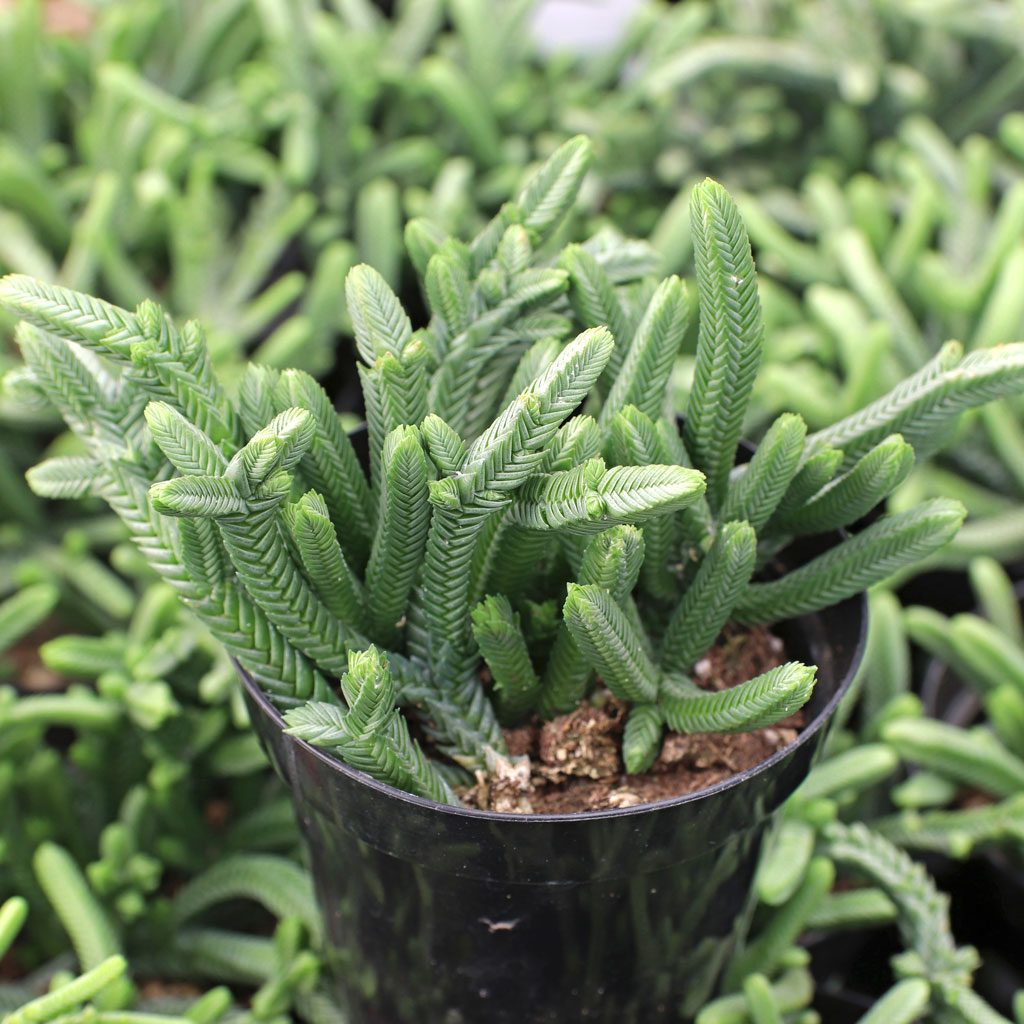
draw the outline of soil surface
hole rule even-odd
[[[536,721],[504,732],[513,761],[500,760],[492,772],[477,772],[477,784],[459,795],[466,806],[511,813],[568,813],[633,806],[692,793],[756,766],[795,739],[805,721],[802,710],[771,727],[737,735],[705,734],[684,735],[666,731],[660,754],[648,772],[626,775],[621,760],[621,741],[629,706],[602,689],[572,712],[547,722]],[[704,689],[720,690],[733,686],[786,662],[783,642],[762,626],[747,630],[727,628],[711,650],[696,664],[692,679]]]

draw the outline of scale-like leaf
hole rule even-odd
[[[360,264],[349,271],[345,281],[346,301],[359,354],[365,363],[372,366],[385,352],[399,358],[412,336],[411,325],[402,305],[381,274],[368,265]]]
[[[155,509],[164,515],[179,516],[200,516],[210,518],[243,515],[249,507],[232,482],[223,477],[203,476],[185,476],[154,484],[150,491],[150,497]]]
[[[364,651],[349,653],[349,670],[342,676],[341,687],[349,707],[346,711],[331,703],[313,702],[286,712],[287,732],[315,745],[335,748],[349,765],[381,781],[414,794],[443,803],[458,804],[457,800],[435,766],[423,754],[418,744],[410,737],[406,720],[395,706],[396,690],[387,662],[373,646]]]
[[[914,451],[900,435],[894,435],[867,452],[850,471],[832,482],[800,508],[779,517],[772,523],[773,530],[796,535],[819,533],[849,525],[868,513],[893,492],[912,470],[914,462]]]
[[[591,416],[575,416],[560,427],[545,451],[544,457],[538,467],[543,473],[556,472],[571,469],[599,455],[602,442],[602,435],[597,423]]]
[[[267,425],[256,433],[232,461],[231,472],[238,466],[250,487],[257,487],[276,472],[287,472],[293,468],[307,451],[315,433],[315,423],[310,413],[304,409],[296,407],[287,410],[274,417]]]
[[[621,365],[601,410],[599,422],[605,428],[617,412],[627,405],[633,405],[652,419],[661,416],[664,410],[670,376],[687,326],[688,312],[685,287],[679,278],[671,277],[662,282],[651,299],[626,351]]]
[[[517,206],[521,212],[522,222],[531,232],[536,245],[540,245],[555,229],[571,208],[576,198],[584,175],[592,159],[592,150],[589,140],[583,136],[578,136],[562,144],[533,177],[517,199]]]
[[[465,500],[483,490],[510,490],[520,485],[535,469],[543,457],[543,448],[555,434],[561,421],[579,405],[589,392],[604,366],[613,345],[609,331],[600,328],[582,333],[564,349],[553,363],[501,413],[491,426],[470,446],[459,486]]]
[[[662,665],[667,671],[686,672],[704,655],[730,617],[754,569],[757,541],[753,528],[746,522],[730,522],[721,527],[707,555],[701,563],[694,578],[670,619],[662,645]]]
[[[165,402],[151,402],[146,406],[145,417],[151,433],[158,446],[173,466],[185,475],[215,475],[227,468],[227,461],[210,438],[175,409]]]
[[[372,503],[369,487],[352,443],[323,387],[309,375],[299,370],[285,370],[277,385],[278,406],[304,408],[313,418],[313,432],[309,447],[300,465],[304,479],[320,493],[339,534],[343,549],[357,567],[362,567],[368,554],[374,527]]]
[[[382,457],[383,464],[378,526],[366,572],[366,582],[372,635],[388,646],[394,646],[413,586],[420,571],[430,519],[427,479],[428,475],[426,458],[417,428],[404,425],[392,431],[385,441]]]
[[[26,478],[31,490],[42,497],[73,499],[93,495],[99,496],[103,481],[102,466],[93,458],[86,456],[63,456],[47,459],[28,470]]]
[[[704,691],[685,679],[664,683],[661,705],[666,721],[672,730],[683,733],[730,733],[745,732],[769,726],[799,710],[811,696],[815,681],[816,668],[796,662],[789,662],[736,686],[720,691]]]
[[[691,198],[691,215],[699,296],[700,320],[694,377],[683,436],[695,466],[707,474],[708,498],[713,510],[723,502],[751,390],[760,364],[763,340],[763,326],[754,266],[748,239],[734,202],[720,185],[709,179],[694,188]]]
[[[651,516],[677,511],[693,503],[704,493],[705,485],[703,474],[685,467],[653,465],[649,466],[622,466],[609,468],[593,489],[603,503],[603,514],[613,520],[639,522]]]
[[[568,272],[570,282],[569,297],[578,325],[584,329],[605,326],[611,331],[615,344],[602,378],[602,383],[607,382],[607,392],[620,369],[633,334],[632,323],[618,296],[613,282],[594,256],[581,245],[569,245],[559,258],[559,266]]]
[[[802,465],[797,471],[779,503],[775,514],[769,522],[769,529],[774,528],[774,520],[790,513],[800,508],[832,480],[843,459],[843,452],[826,443],[811,443],[805,441]]]
[[[659,672],[645,653],[642,641],[622,611],[606,591],[597,586],[570,584],[563,612],[568,627],[581,652],[609,689],[619,698],[639,703],[649,703],[657,697]]]
[[[405,246],[417,274],[421,279],[425,275],[430,259],[449,238],[440,227],[425,217],[417,217],[407,223],[404,232]]]
[[[622,743],[623,760],[627,773],[633,774],[645,772],[650,768],[660,751],[664,724],[664,716],[661,707],[655,703],[636,704],[630,711],[625,727]]]
[[[472,285],[468,272],[469,254],[461,244],[450,240],[430,259],[424,281],[429,306],[434,316],[440,318],[446,337],[454,337],[466,329],[472,321],[474,312]]]
[[[439,416],[432,413],[423,420],[420,429],[430,455],[440,473],[446,476],[453,476],[461,471],[466,458],[466,445],[462,438]]]
[[[370,367],[359,365],[358,370],[362,384],[369,434],[371,487],[375,491],[380,488],[380,457],[385,438],[396,428],[403,425],[418,426],[428,412],[428,353],[421,339],[415,337],[399,356],[386,352]]]
[[[368,624],[365,594],[361,583],[346,560],[325,503],[320,495],[312,491],[305,494],[294,510],[289,526],[305,571],[312,585],[329,610],[342,622],[361,632],[367,632]]]
[[[472,630],[481,653],[491,672],[500,718],[505,725],[518,725],[532,708],[541,684],[533,668],[518,616],[505,596],[498,595],[488,597],[474,608],[472,614]]]
[[[950,541],[962,523],[967,511],[959,502],[936,498],[905,512],[885,517],[801,567],[772,582],[750,584],[740,598],[734,611],[737,621],[749,624],[787,619],[833,605],[868,588],[900,569],[934,552]]]
[[[0,303],[16,316],[44,330],[80,344],[119,355],[127,362],[130,343],[143,337],[134,314],[94,297],[18,274],[12,274],[0,279]]]
[[[758,534],[774,513],[796,474],[804,447],[806,425],[802,418],[794,414],[783,414],[774,421],[739,479],[730,482],[728,494],[720,515],[722,521],[747,521]]]
[[[847,470],[870,449],[892,433],[900,432],[919,458],[931,452],[946,439],[948,428],[957,415],[967,409],[1024,390],[1024,343],[1009,344],[972,352],[961,360],[962,349],[957,342],[949,342],[933,360],[886,395],[860,411],[809,437],[808,443],[826,442],[845,451],[841,470]]]

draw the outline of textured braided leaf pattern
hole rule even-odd
[[[466,459],[466,445],[462,438],[438,415],[431,413],[423,420],[420,429],[429,453],[439,472],[445,476],[453,476],[461,471]]]
[[[599,424],[605,428],[616,413],[629,403],[653,419],[661,416],[664,410],[670,377],[688,323],[688,307],[684,283],[677,277],[670,277],[661,283],[651,299],[626,351],[621,365],[601,410]]]
[[[25,476],[33,493],[52,499],[73,499],[88,496],[99,496],[103,478],[103,470],[96,460],[88,456],[61,456],[47,459],[30,469]]]
[[[664,723],[663,711],[657,703],[636,704],[630,711],[625,727],[622,743],[623,760],[627,773],[631,774],[644,772],[649,769],[660,752]]]
[[[209,437],[174,408],[163,402],[150,402],[145,409],[146,422],[157,445],[174,467],[186,475],[209,476],[224,471],[227,461]]]
[[[414,601],[426,625],[427,650],[413,651],[429,664],[432,677],[442,690],[450,688],[467,670],[474,657],[469,631],[470,595],[473,556],[488,517],[496,513],[503,503],[453,509],[435,508],[430,523],[420,582]]]
[[[96,298],[19,274],[12,274],[0,279],[0,302],[19,318],[60,337],[102,351],[109,350],[126,358],[130,342],[139,339],[141,335],[136,317],[131,313]]]
[[[814,443],[813,448],[810,442],[805,441],[803,462],[785,492],[777,507],[775,515],[769,521],[769,528],[774,529],[775,518],[780,518],[800,508],[832,479],[843,460],[843,452],[827,444]]]
[[[508,403],[504,398],[509,389],[509,381],[525,352],[527,341],[523,339],[513,339],[496,351],[483,366],[471,395],[463,422],[466,437],[473,438],[479,435]]]
[[[152,478],[133,463],[122,442],[98,447],[95,457],[103,469],[101,494],[125,524],[145,560],[167,582],[176,589],[217,638],[282,706],[293,700],[328,694],[326,683],[308,660],[268,623],[263,613],[233,581],[207,589],[208,581],[223,575],[222,557],[217,544],[211,550],[201,528],[195,532],[194,543],[207,550],[198,560],[207,565],[200,580],[193,579],[183,561],[181,532],[186,525],[157,514],[148,496]],[[69,383],[53,377],[50,382],[56,396],[68,387]],[[41,371],[29,352],[26,357],[35,371]],[[57,403],[63,415],[68,412]],[[91,438],[87,431],[82,440]]]
[[[562,351],[554,363],[508,406],[488,429],[470,446],[463,474],[458,480],[464,499],[482,490],[510,490],[520,485],[532,472],[543,457],[542,449],[553,437],[563,419],[579,405],[589,392],[604,366],[613,345],[611,335],[603,328],[582,333]]]
[[[809,440],[826,441],[846,452],[842,469],[847,469],[868,450],[890,434],[900,431],[920,458],[944,439],[946,429],[957,415],[964,410],[1024,389],[1024,343],[998,346],[973,352],[961,361],[956,358],[961,352],[958,343],[951,342],[928,364],[880,399],[851,416],[811,436]]]
[[[215,636],[226,648],[282,706],[292,699],[305,699],[317,693],[323,697],[329,692],[326,683],[309,661],[269,624],[261,609],[253,605],[246,593],[232,579],[206,593],[186,574],[179,553],[179,541],[169,530],[175,523],[159,515],[149,502],[147,482],[124,465],[111,461],[105,466],[111,482],[104,490],[104,497],[125,523],[146,560],[166,581],[174,585]]]
[[[661,655],[662,666],[668,671],[684,672],[689,670],[710,647],[731,615],[753,572],[756,554],[757,539],[753,529],[748,522],[730,522],[721,527],[707,555],[702,561],[692,582],[673,612],[664,636]]]
[[[507,547],[504,543],[509,525],[509,507],[505,506],[487,517],[478,537],[471,564],[470,605],[474,606],[481,601],[487,592],[497,589],[503,592],[508,592],[506,588],[495,588],[492,584],[492,573],[498,565],[515,573],[518,568],[506,555]]]
[[[547,473],[568,470],[598,456],[601,450],[602,440],[601,431],[592,417],[582,415],[574,417],[560,427],[545,451],[544,457],[539,466],[540,471]]]
[[[220,383],[215,376],[211,357],[202,328],[194,320],[186,323],[179,334],[160,309],[152,304],[143,304],[139,309],[138,323],[145,336],[143,340],[131,343],[130,352],[133,368],[130,375],[143,391],[153,398],[165,398],[216,443],[237,443],[243,440],[242,428]]]
[[[691,691],[685,695],[662,695],[661,704],[668,726],[675,731],[683,733],[729,733],[746,732],[772,725],[801,708],[810,697],[814,686],[816,669],[797,662],[789,662],[738,685],[721,691],[705,691],[691,684],[684,686],[677,685],[674,689]]]
[[[510,515],[511,521],[526,528],[537,530],[568,528],[585,524],[600,517],[603,510],[599,504],[594,505],[593,484],[605,473],[601,459],[593,459],[571,470],[534,477],[520,487],[512,504]]]
[[[50,334],[23,323],[18,328],[16,339],[26,361],[32,369],[37,383],[75,432],[88,445],[93,438],[120,446],[128,435],[136,434],[130,429],[133,412],[141,419],[143,404],[121,401],[113,380],[97,359],[84,350],[54,334]]]
[[[503,237],[508,227],[522,222],[522,213],[515,203],[507,202],[502,205],[498,212],[484,227],[470,243],[471,266],[470,271],[472,276],[478,275],[494,258]]]
[[[244,518],[220,520],[219,524],[228,553],[244,586],[278,631],[325,671],[340,677],[347,669],[346,651],[349,643],[354,647],[364,646],[332,615],[307,582],[283,540],[278,524],[278,502],[267,502],[261,507],[253,506]]]
[[[360,264],[349,271],[345,283],[346,301],[359,354],[366,364],[372,366],[386,352],[398,358],[412,337],[411,324],[399,300],[380,273],[368,265]]]
[[[567,288],[567,275],[561,271],[546,269],[531,269],[516,276],[509,295],[500,299],[495,307],[479,314],[470,326],[453,340],[449,351],[431,382],[429,408],[442,414],[449,423],[463,434],[468,434],[468,418],[481,372],[493,356],[507,350],[510,341],[520,340],[508,336],[505,329],[513,329],[520,319],[539,307],[555,301]]]
[[[533,344],[520,358],[502,397],[500,408],[505,408],[554,362],[562,348],[555,337],[545,336]]]
[[[308,492],[300,501],[288,525],[298,550],[302,565],[311,584],[330,612],[345,624],[361,632],[368,632],[366,598],[362,583],[347,563],[323,498],[315,492]]]
[[[783,414],[773,422],[740,478],[730,481],[729,491],[721,512],[722,521],[747,521],[758,534],[771,517],[796,474],[803,450],[807,427],[802,418],[794,414]]]
[[[569,211],[574,203],[585,173],[592,159],[592,152],[589,140],[583,136],[578,136],[564,143],[556,150],[522,191],[516,201],[521,214],[522,222],[531,232],[535,245],[540,245],[555,229]]]
[[[579,560],[578,579],[581,584],[595,586],[605,591],[621,607],[648,654],[649,648],[631,597],[645,554],[645,532],[632,526],[620,525],[604,531],[588,543]],[[539,704],[540,714],[545,718],[573,710],[586,694],[592,673],[590,663],[584,658],[564,621],[559,628],[547,662]]]
[[[424,280],[427,301],[433,316],[440,319],[446,337],[453,337],[464,331],[472,322],[475,310],[471,283],[468,272],[469,253],[460,243],[450,240],[429,261]]]
[[[274,415],[282,410],[277,408],[275,401],[276,388],[281,376],[279,370],[258,364],[248,363],[239,383],[238,403],[239,407],[239,417],[247,438],[254,435],[273,419]]]
[[[427,463],[417,428],[409,426],[396,428],[388,436],[383,447],[383,469],[377,530],[366,571],[366,583],[372,636],[387,646],[395,646],[399,637],[399,622],[404,617],[409,596],[421,566],[430,519],[427,479]]]
[[[505,596],[489,596],[472,610],[472,631],[481,653],[491,672],[500,719],[507,725],[517,725],[532,708],[536,699],[540,684],[532,664],[518,616]]]
[[[620,302],[613,282],[594,256],[580,245],[570,245],[562,253],[558,265],[569,273],[569,298],[578,325],[583,329],[606,326],[612,334],[615,344],[601,380],[608,390],[623,364],[624,357],[633,335],[633,323]]]
[[[583,556],[579,573],[580,582],[587,585],[594,585],[608,592],[614,602],[621,605],[628,599],[635,587],[644,560],[646,532],[630,525],[619,525],[606,531],[596,537],[588,544]]]
[[[405,425],[418,426],[428,412],[428,377],[427,370],[428,352],[420,339],[414,339],[399,358],[385,352],[372,367],[358,366],[363,390],[369,436],[371,489],[376,493],[380,486],[380,458],[385,438],[397,427]]]
[[[150,566],[187,599],[194,594],[194,584],[181,563],[179,525],[156,512],[149,498],[150,480],[114,451],[110,451],[106,458],[98,457],[104,472],[102,496],[128,528],[134,542]]]
[[[152,486],[150,496],[154,508],[163,515],[188,517],[199,516],[214,518],[243,515],[248,509],[246,501],[229,480],[218,476],[187,476],[157,483]]]
[[[179,527],[181,561],[184,568],[194,584],[208,594],[233,576],[233,571],[222,544],[218,530],[212,520],[197,518],[182,518]]]
[[[652,702],[657,694],[659,673],[644,651],[643,644],[622,611],[607,592],[597,586],[569,584],[568,595],[563,610],[566,623],[581,652],[609,689],[619,698],[639,703]]]
[[[951,540],[962,523],[966,512],[958,502],[935,498],[903,513],[885,517],[803,566],[772,582],[750,584],[738,601],[735,614],[737,621],[747,624],[780,621],[827,607],[870,587],[898,570],[939,549]]]
[[[914,465],[914,451],[900,435],[894,435],[867,452],[850,471],[832,482],[802,507],[778,519],[773,525],[774,529],[796,535],[819,533],[843,527],[861,518],[892,493],[909,474]]]
[[[734,202],[721,186],[709,179],[694,188],[691,198],[691,217],[699,295],[700,321],[695,369],[684,432],[687,449],[708,480],[708,500],[714,510],[723,502],[752,386],[760,364],[763,339],[763,327],[755,272],[749,242]]]
[[[362,652],[349,654],[349,670],[342,678],[342,688],[349,707],[347,712],[329,703],[314,702],[286,713],[290,733],[318,746],[336,747],[347,764],[383,782],[425,798],[452,804],[458,803],[446,782],[409,734],[407,722],[395,707],[395,686],[386,662],[374,647]]]
[[[521,224],[512,224],[507,228],[502,237],[495,254],[495,262],[507,275],[514,275],[526,270],[532,261],[533,255],[533,248],[530,242],[528,231]]]
[[[313,417],[304,409],[295,407],[278,414],[264,427],[256,433],[238,454],[237,461],[241,466],[250,487],[256,487],[265,482],[275,472],[287,472],[293,468],[308,450],[314,436],[315,428]]]
[[[440,227],[425,217],[417,217],[407,223],[404,230],[404,238],[405,246],[418,277],[424,278],[430,259],[449,238]]]
[[[692,503],[704,493],[705,486],[702,474],[686,467],[653,465],[649,466],[622,466],[610,468],[593,488],[604,504],[605,514],[615,520],[641,521],[653,515],[659,515],[679,510]]]
[[[286,370],[281,376],[277,387],[278,405],[304,408],[311,415],[314,427],[309,447],[300,465],[304,477],[321,496],[337,529],[346,553],[358,568],[365,564],[374,530],[372,502],[369,487],[352,443],[324,389],[309,374],[296,370]]]
[[[634,406],[628,405],[612,419],[608,432],[608,445],[613,463],[620,465],[648,465],[666,461],[663,443],[652,421]],[[676,548],[680,530],[677,517],[667,515],[645,520],[644,527],[646,555],[643,572],[645,590],[653,596],[663,599],[670,599],[676,594],[676,583],[668,567],[672,551]],[[692,506],[688,506],[687,515],[692,519]]]

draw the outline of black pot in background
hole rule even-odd
[[[243,676],[252,722],[277,771],[291,787],[325,921],[338,998],[354,1024],[454,1024],[594,1021],[637,1024],[692,1015],[703,1002],[750,919],[752,877],[773,813],[806,776],[824,737],[824,725],[851,681],[862,656],[867,602],[860,597],[778,628],[792,657],[819,665],[818,682],[808,710],[812,720],[795,741],[756,768],[701,792],[640,807],[569,815],[507,815],[436,804],[380,784],[282,731],[282,718],[251,680]]]

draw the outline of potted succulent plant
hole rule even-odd
[[[328,397],[308,374],[249,366],[233,400],[213,373],[199,326],[176,327],[150,302],[133,312],[17,275],[0,281],[0,299],[23,320],[18,336],[32,378],[83,441],[83,455],[47,460],[28,474],[35,491],[50,496],[101,495],[121,515],[143,553],[239,662],[256,730],[295,795],[339,974],[339,995],[354,1021],[654,1020],[698,1007],[746,921],[751,874],[773,811],[801,780],[860,655],[864,588],[946,543],[963,519],[960,505],[940,499],[876,521],[847,537],[836,531],[868,513],[908,473],[917,441],[930,441],[963,409],[1022,387],[1024,345],[963,354],[954,345],[876,404],[810,437],[800,417],[781,415],[747,462],[737,456],[747,399],[758,370],[763,332],[751,250],[733,202],[710,180],[692,198],[698,298],[691,304],[680,279],[652,282],[646,247],[605,235],[558,252],[554,233],[575,198],[590,155],[585,139],[559,148],[519,196],[466,245],[417,220],[405,235],[432,316],[419,331],[375,271],[357,266],[345,283],[359,354],[368,428],[355,441],[344,433]],[[692,312],[698,313],[696,372],[682,429],[666,412],[669,379]]]

